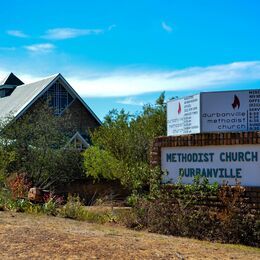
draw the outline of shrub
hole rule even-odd
[[[99,213],[91,211],[86,210],[86,209],[80,201],[80,200],[79,196],[75,196],[69,195],[68,198],[67,203],[61,208],[60,212],[60,216],[77,220],[86,221],[94,223],[98,223],[102,224],[113,220],[113,216],[110,214],[103,212],[104,213],[100,212]]]
[[[80,200],[79,196],[75,196],[69,195],[67,201],[67,202],[61,209],[60,214],[62,217],[74,219],[79,220],[84,220],[86,216],[86,212],[84,207],[80,201]]]
[[[9,190],[6,188],[1,188],[0,191],[0,209],[1,211],[6,210],[6,204],[10,199],[11,201],[12,197]]]
[[[0,145],[0,189],[4,188],[5,186],[6,177],[7,169],[14,160],[15,158],[15,153],[11,151],[9,151],[2,146],[2,142]],[[1,121],[0,123],[0,131],[1,129]]]
[[[7,180],[7,185],[9,189],[11,192],[13,199],[23,198],[27,197],[28,193],[29,190],[31,186],[31,182],[26,178],[26,174],[24,173],[14,173],[8,177]]]
[[[153,232],[171,235],[185,236],[204,239],[232,243],[240,243],[248,245],[256,246],[260,245],[259,215],[258,215],[250,209],[243,199],[244,188],[238,184],[234,187],[226,185],[217,189],[213,187],[209,187],[207,183],[202,181],[199,185],[196,183],[184,187],[179,185],[163,186],[155,193],[151,196],[139,198],[135,205],[133,211],[135,215],[135,220],[131,223],[140,228],[145,228]]]
[[[58,208],[63,202],[63,197],[55,195],[51,193],[44,195],[44,204],[42,206],[43,212],[48,215],[51,215],[56,216],[58,213]]]

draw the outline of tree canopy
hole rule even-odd
[[[12,154],[14,158],[5,167],[1,167],[1,162],[4,161],[0,159],[0,168],[7,168],[7,173],[19,172],[26,173],[26,176],[32,181],[35,186],[46,188],[52,185],[57,181],[61,182],[73,179],[80,172],[81,164],[79,151],[64,148],[75,131],[74,127],[70,122],[69,115],[55,116],[52,110],[46,102],[39,102],[30,112],[25,114],[17,120],[10,116],[9,120],[1,126],[0,136],[2,141],[0,145],[0,157],[5,156]],[[2,156],[1,151],[5,151]]]
[[[150,167],[149,166],[150,150],[155,137],[165,135],[166,133],[166,113],[165,96],[163,92],[156,101],[154,105],[150,104],[144,105],[142,111],[135,115],[131,115],[123,110],[119,111],[115,110],[110,111],[105,118],[103,125],[93,132],[91,136],[94,148],[86,150],[84,154],[85,160],[85,168],[87,176],[91,176],[97,178],[119,179],[121,183],[131,189],[140,189],[149,184]],[[94,156],[96,160],[91,160]]]

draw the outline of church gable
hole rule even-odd
[[[52,76],[33,83],[20,85],[16,87],[10,96],[0,98],[0,120],[10,118],[10,115],[14,116],[16,120],[28,113],[34,113],[34,109],[37,108],[37,104],[47,101],[50,107],[52,107],[55,115],[58,116],[63,116],[64,113],[69,116],[70,123],[78,134],[87,141],[89,138],[89,130],[92,130],[101,125],[101,122],[95,114],[84,101],[63,77],[60,73]],[[79,142],[76,138],[74,142]]]
[[[63,82],[59,79],[57,79],[49,88],[44,94],[43,97],[45,99],[49,102],[50,107],[52,107],[54,111],[55,115],[60,115],[75,99],[76,98],[75,95],[67,90]]]
[[[100,124],[95,118],[90,111],[86,109],[86,108],[80,101],[80,100],[76,98],[68,108],[67,112],[69,113],[72,123],[78,130],[85,139],[89,136],[89,130],[92,130],[99,126],[100,126]]]
[[[80,103],[80,112],[84,114],[79,116],[82,118],[87,114],[90,119],[89,120],[93,126],[97,126],[101,125],[101,121],[77,93],[64,78],[61,74],[57,74],[50,77],[43,79],[39,81],[27,84],[23,84],[19,86],[15,86],[15,88],[12,93],[8,96],[0,98],[0,118],[4,119],[12,115],[17,119],[29,110],[31,110],[31,107],[38,101],[43,99],[47,99],[51,107],[53,107],[55,115],[60,115],[76,101],[76,104]],[[7,78],[1,82],[4,83],[11,80],[14,84],[16,79],[18,84],[22,82],[15,76],[10,74]],[[73,114],[77,115],[79,112],[73,113]]]

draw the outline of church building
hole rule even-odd
[[[49,101],[49,105],[53,110],[55,115],[62,116],[65,111],[69,113],[71,119],[76,130],[73,136],[72,135],[70,141],[77,149],[86,149],[89,145],[89,130],[92,130],[101,125],[101,121],[67,81],[65,79],[61,74],[57,74],[26,85],[17,77],[11,72],[7,77],[0,82],[0,119],[3,120],[9,117],[10,115],[16,119],[18,119],[26,113],[29,113],[33,111],[33,106],[43,98],[47,98]]]

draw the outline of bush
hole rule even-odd
[[[151,196],[140,198],[135,205],[133,211],[136,219],[132,220],[132,225],[139,228],[144,228],[154,232],[170,235],[186,236],[195,238],[232,243],[238,243],[255,246],[260,246],[260,231],[259,216],[249,208],[243,199],[243,195],[244,189],[238,184],[234,187],[226,185],[217,189],[206,183],[201,182],[198,186],[198,183],[184,187],[179,185],[164,186]]]
[[[2,211],[7,209],[6,204],[7,206],[8,201],[12,200],[12,197],[10,192],[7,188],[4,188],[0,189],[0,208]]]
[[[2,144],[0,144],[0,189],[2,189],[5,187],[6,183],[7,169],[12,162],[14,161],[15,157],[15,153],[11,151],[9,151],[2,146]],[[0,123],[0,131],[1,129],[1,121]]]
[[[58,213],[58,208],[63,202],[63,197],[58,196],[51,193],[44,195],[44,204],[42,205],[43,213],[47,214],[48,215],[56,216]]]
[[[12,195],[13,199],[23,198],[27,198],[28,192],[31,186],[31,182],[26,178],[26,174],[22,173],[13,173],[7,178],[6,183],[7,181],[7,186],[9,189]]]
[[[41,205],[34,204],[29,201],[30,200],[24,199],[19,199],[15,200],[11,199],[6,199],[5,201],[4,199],[2,206],[2,210],[8,210],[16,212],[25,212],[31,214],[38,214],[43,212],[42,209]],[[0,200],[0,206],[1,204],[1,198]]]
[[[93,223],[98,223],[102,224],[110,221],[113,220],[113,216],[107,213],[101,212],[99,213],[86,210],[86,209],[80,201],[80,200],[79,196],[75,196],[69,195],[68,198],[67,203],[61,208],[60,212],[60,216],[77,220],[86,221]]]
[[[85,218],[85,211],[84,207],[80,201],[80,200],[79,196],[75,196],[69,195],[67,201],[67,203],[62,207],[60,211],[60,215],[63,217],[68,218],[79,220],[84,220]]]

